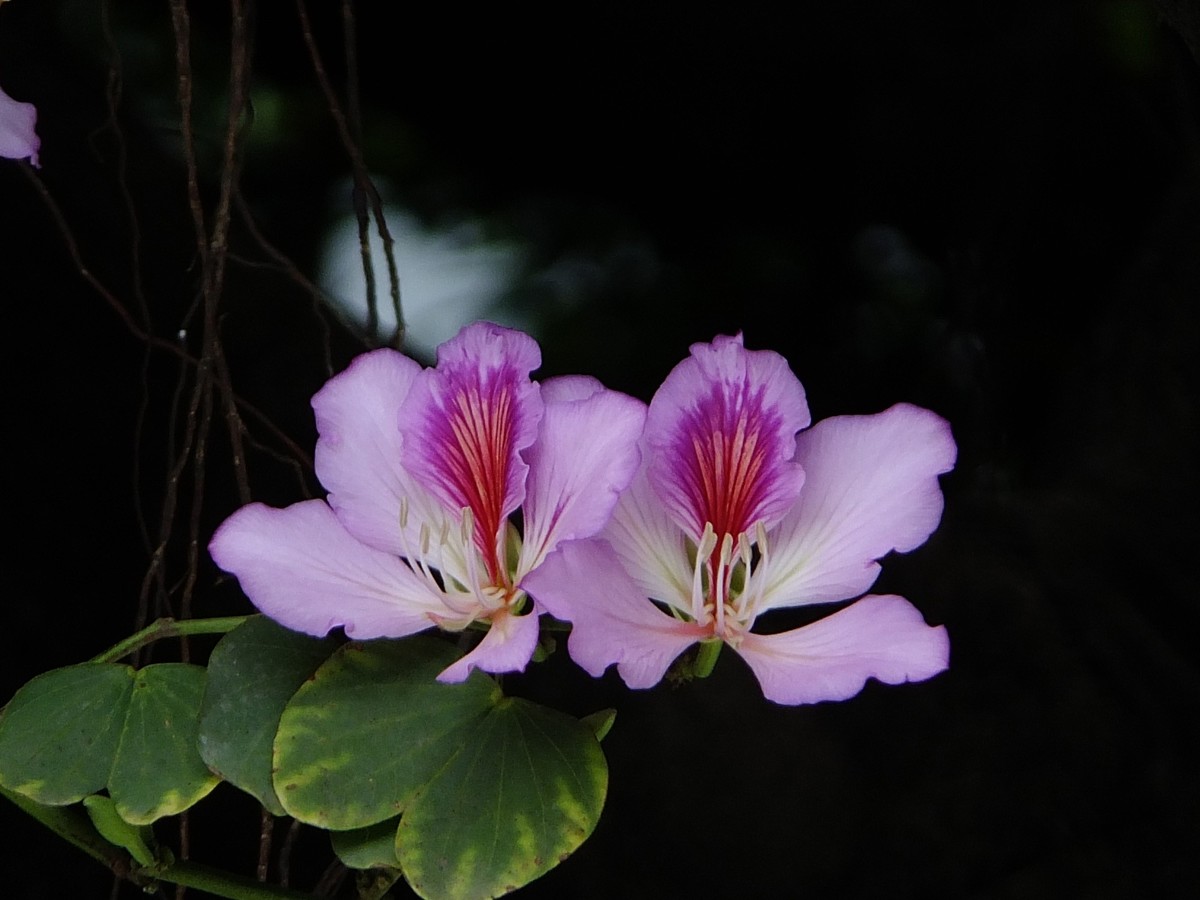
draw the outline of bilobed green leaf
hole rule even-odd
[[[505,698],[494,706],[453,760],[420,792],[404,812],[397,834],[397,853],[408,884],[424,898],[472,900],[500,896],[533,881],[570,855],[591,833],[601,813],[607,789],[607,764],[593,732],[587,725],[564,714],[521,699]]]
[[[333,639],[318,639],[291,631],[262,616],[254,616],[224,637],[213,650],[208,663],[208,679],[200,715],[199,752],[206,764],[228,781],[255,797],[274,815],[285,815],[272,785],[272,747],[284,707],[292,696],[337,646]]]
[[[399,869],[400,864],[396,856],[395,844],[398,818],[392,818],[368,827],[347,831],[335,831],[330,833],[331,841],[335,853],[346,866],[354,869],[387,868]]]
[[[199,707],[204,688],[205,671],[202,667],[179,663],[149,665],[137,672],[120,742],[108,784],[110,794],[121,817],[134,825],[148,824],[162,817],[179,813],[207,795],[220,780],[206,768],[197,749]]]
[[[440,684],[436,675],[460,655],[450,645],[432,638],[416,637],[397,641],[355,642],[341,646],[295,694],[284,709],[274,747],[274,788],[286,811],[302,822],[333,830],[359,829],[402,813],[412,796],[457,752],[479,721],[501,696],[493,681],[477,671],[463,684]]]
[[[73,803],[106,787],[113,765],[134,682],[134,669],[124,665],[87,663],[53,670],[36,677],[18,691],[0,717],[0,784],[45,805],[62,805]]]

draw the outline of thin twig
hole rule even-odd
[[[184,155],[187,172],[187,182],[189,206],[192,215],[198,258],[204,261],[207,256],[205,217],[199,191],[198,167],[195,150],[195,141],[192,123],[192,70],[190,56],[190,19],[185,0],[170,0],[171,14],[176,46],[177,94],[181,109],[181,123]]]
[[[242,0],[232,0],[230,91],[220,190],[205,268],[204,296],[205,300],[205,358],[211,358],[216,371],[224,405],[236,482],[242,503],[248,503],[251,498],[242,439],[244,429],[230,383],[227,363],[219,336],[217,313],[224,283],[232,202],[240,164],[240,140],[243,114],[246,108],[250,63],[251,42],[248,27],[248,10]]]
[[[292,820],[280,849],[277,865],[281,887],[290,887],[290,873],[291,857],[295,842],[302,826],[298,820]]]
[[[199,366],[199,361],[178,344],[144,331],[120,301],[87,267],[73,233],[57,203],[33,168],[27,162],[20,162],[18,167],[28,179],[41,198],[56,226],[78,273],[120,319],[133,337],[155,349],[176,357],[192,368]],[[288,453],[307,469],[312,470],[312,457],[251,402],[234,394],[238,409],[265,430],[286,449]]]
[[[311,296],[314,314],[321,328],[324,357],[323,361],[327,378],[333,376],[333,366],[331,354],[331,329],[323,311],[333,306],[330,298],[300,270],[294,261],[271,243],[259,227],[239,187],[235,191],[235,203],[242,218],[243,225],[265,254],[274,262],[277,268]]]
[[[259,852],[256,871],[256,877],[259,882],[266,882],[269,872],[269,864],[275,820],[274,816],[266,807],[262,807],[260,817],[260,829]]]
[[[394,253],[394,241],[387,226],[378,192],[370,178],[361,150],[360,143],[356,141],[324,67],[315,40],[304,0],[296,0],[297,10],[305,43],[313,69],[323,93],[344,148],[350,159],[355,186],[355,209],[358,216],[360,204],[370,208],[383,246],[388,268],[392,301],[397,323],[396,342],[398,348],[403,346],[405,327],[402,311],[400,284]],[[364,263],[364,277],[367,283],[369,327],[375,321],[374,272],[370,262],[369,242],[363,239],[362,220],[360,215],[360,242]],[[347,19],[345,3],[343,9],[344,29],[350,29],[344,40],[352,41],[354,36],[354,19],[352,9]],[[354,65],[356,57],[351,53],[347,58],[348,66]],[[352,80],[356,87],[357,75]]]

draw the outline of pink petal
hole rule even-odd
[[[541,382],[541,396],[544,403],[584,400],[606,389],[599,380],[589,376],[576,375],[552,377]]]
[[[659,682],[674,659],[693,643],[707,636],[706,630],[661,612],[649,601],[625,571],[610,545],[600,539],[564,543],[525,579],[525,585],[537,602],[555,617],[573,623],[567,648],[575,662],[596,678],[615,662],[621,676],[630,688],[648,688]]]
[[[420,374],[402,408],[403,461],[406,469],[424,484],[454,512],[469,507],[474,518],[476,541],[496,581],[501,564],[496,550],[505,518],[523,501],[527,466],[520,454],[534,442],[543,411],[538,386],[529,380],[529,373],[540,364],[540,352],[535,342],[525,334],[487,323],[478,323],[465,327],[457,336],[438,348],[438,367]]]
[[[259,610],[289,629],[320,636],[341,625],[354,638],[397,637],[421,631],[433,625],[430,614],[448,614],[437,595],[398,558],[360,543],[342,525],[326,502],[312,499],[279,510],[255,502],[238,510],[217,529],[208,549],[218,566],[237,577],[243,590]]]
[[[472,669],[477,667],[487,672],[498,673],[524,670],[533,654],[539,633],[539,617],[536,610],[524,615],[514,615],[502,609],[492,620],[490,629],[478,645],[470,652],[439,674],[437,680],[446,683],[457,683],[466,680]]]
[[[38,155],[40,140],[35,131],[37,115],[36,107],[32,104],[15,101],[0,88],[0,157],[15,159],[29,159],[32,165],[39,166]]]
[[[365,544],[396,555],[404,555],[405,544],[400,535],[401,502],[406,496],[411,505],[420,496],[401,464],[400,407],[421,370],[421,365],[393,350],[382,349],[356,357],[348,368],[328,381],[312,399],[319,436],[315,451],[315,470],[320,481],[330,493],[327,500],[347,530]],[[417,546],[416,534],[412,534],[407,546]]]
[[[741,337],[717,337],[712,344],[693,344],[690,355],[670,373],[650,403],[646,434],[651,453],[649,477],[671,514],[689,536],[697,541],[710,521],[718,537],[750,531],[758,520],[772,525],[792,505],[803,483],[804,473],[793,461],[795,433],[808,425],[810,418],[803,389],[782,356],[771,351],[745,351]]]
[[[517,573],[524,574],[536,567],[560,541],[589,537],[597,533],[608,520],[622,490],[626,488],[636,472],[641,457],[638,447],[647,408],[639,400],[602,388],[581,399],[547,400],[538,439],[523,455],[529,466],[523,510],[524,540]],[[562,379],[544,393],[564,397]]]
[[[893,550],[908,552],[923,543],[938,524],[944,504],[937,477],[954,467],[956,447],[948,424],[934,413],[908,404],[899,404],[877,415],[838,417],[824,420],[797,438],[796,458],[804,467],[807,479],[796,506],[768,536],[770,560],[768,585],[761,609],[847,599],[865,592],[876,579],[880,567],[875,561]]]
[[[757,676],[765,696],[776,703],[789,705],[847,699],[858,693],[871,676],[887,684],[926,680],[948,668],[949,642],[944,626],[928,627],[917,609],[900,596],[868,596],[838,612],[805,627],[774,635],[747,634],[737,649]]]
[[[599,536],[610,544],[643,596],[667,603],[685,613],[691,613],[693,566],[689,559],[683,531],[669,514],[650,484],[647,474],[649,452],[643,443],[642,466],[630,485],[623,493],[608,524]]]

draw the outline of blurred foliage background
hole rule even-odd
[[[542,341],[545,375],[581,371],[646,400],[691,343],[742,330],[748,345],[784,353],[807,389],[815,419],[914,401],[950,419],[961,449],[940,531],[916,554],[887,561],[878,591],[903,593],[952,635],[952,670],[926,685],[867,689],[852,702],[786,710],[765,702],[741,662],[727,654],[707,682],[631,694],[612,675],[593,683],[558,655],[508,687],[580,714],[615,705],[609,804],[596,834],[573,858],[523,893],[531,897],[1192,897],[1200,887],[1200,663],[1196,590],[1200,240],[1200,101],[1196,58],[1151,2],[841,3],[792,12],[734,4],[580,4],[536,15],[507,7],[358,3],[349,75],[341,5],[310,0],[311,29],[331,87],[352,121],[357,105],[363,157],[390,216],[413,352],[423,355],[467,316],[521,324]],[[37,182],[18,164],[0,160],[0,242],[7,519],[0,692],[6,698],[38,671],[83,660],[132,631],[138,609],[219,615],[248,609],[202,554],[212,528],[240,502],[219,402],[199,465],[187,431],[197,369],[166,348],[150,349],[85,279]],[[279,429],[247,415],[247,478],[254,498],[285,505],[320,489],[279,436],[312,451],[311,394],[356,353],[389,337],[335,306],[365,296],[353,220],[352,167],[313,67],[294,4],[258,2],[252,10],[248,106],[238,125],[240,195],[216,320],[232,386]],[[58,207],[86,268],[143,330],[195,359],[205,352],[201,262],[189,207],[171,4],[17,0],[0,8],[0,85],[39,108],[40,183]],[[222,4],[191,4],[190,43],[198,195],[210,220],[219,196],[230,77],[230,13]],[[111,876],[4,804],[0,891],[7,897],[107,896]],[[254,803],[223,787],[192,815],[192,857],[253,872],[259,824]],[[311,888],[328,858],[316,835],[299,835],[291,883]],[[375,248],[382,306],[388,277]]]

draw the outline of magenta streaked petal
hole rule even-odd
[[[474,519],[476,541],[490,568],[499,567],[496,549],[504,520],[523,502],[527,467],[520,454],[534,442],[544,409],[537,385],[530,380],[529,373],[540,365],[540,352],[535,342],[525,334],[488,323],[473,323],[439,348],[437,368],[424,371],[415,383],[401,411],[404,467],[455,512],[469,507]]]
[[[0,157],[15,159],[29,159],[32,165],[38,167],[38,152],[40,148],[40,140],[35,130],[37,115],[36,107],[32,103],[17,102],[0,89]]]
[[[796,458],[805,469],[807,479],[796,506],[768,536],[770,559],[766,591],[760,609],[848,599],[867,591],[880,570],[876,561],[892,550],[907,552],[921,545],[938,525],[944,504],[937,476],[953,469],[957,450],[947,422],[928,410],[901,403],[877,415],[836,417],[822,421],[798,437]]]
[[[636,473],[640,459],[639,444],[647,407],[641,402],[618,392],[601,389],[579,399],[547,400],[538,439],[523,455],[529,466],[523,510],[524,540],[517,570],[519,577],[535,568],[561,541],[592,537],[606,524],[621,493]],[[551,396],[570,396],[560,389],[569,385],[549,385]]]
[[[629,487],[623,492],[610,520],[599,536],[607,540],[644,596],[664,602],[686,613],[691,613],[693,567],[689,560],[683,532],[667,511],[651,486],[647,474],[649,453],[643,441],[642,450],[643,463]]]
[[[703,629],[661,612],[645,596],[623,568],[612,547],[600,539],[565,542],[525,579],[526,588],[539,604],[557,618],[573,623],[568,645],[571,659],[596,678],[610,665],[616,663],[621,676],[630,688],[648,688],[660,681],[673,660],[689,646],[708,635]]]
[[[538,614],[536,610],[527,614],[518,616],[503,610],[494,616],[489,631],[474,649],[439,674],[437,680],[444,683],[456,683],[465,681],[474,667],[490,673],[519,672],[524,670],[533,654],[539,633]]]
[[[793,503],[804,481],[803,469],[793,461],[795,434],[810,422],[804,390],[782,356],[771,351],[745,351],[741,337],[718,337],[710,344],[693,344],[690,355],[669,374],[650,404],[646,433],[652,454],[649,472],[651,482],[672,515],[689,536],[697,541],[710,521],[719,537],[727,533],[735,536],[752,528],[758,520],[773,525]]]
[[[319,435],[314,458],[317,476],[329,493],[328,502],[349,532],[371,547],[404,556],[405,542],[400,539],[401,500],[420,507],[423,494],[415,488],[401,464],[400,407],[422,369],[418,363],[393,350],[381,349],[356,357],[348,368],[328,381],[312,400]],[[424,519],[419,508],[412,515],[414,521]],[[416,534],[412,534],[407,546],[417,546]]]
[[[239,509],[216,530],[208,550],[219,567],[236,576],[244,592],[260,611],[289,629],[320,636],[341,625],[352,638],[400,637],[432,627],[430,615],[445,612],[438,595],[399,559],[361,543],[347,531],[324,500],[310,500],[278,510],[256,502]]]
[[[900,596],[867,596],[847,608],[807,626],[776,635],[747,634],[736,649],[753,670],[768,700],[788,705],[847,699],[858,693],[870,677],[889,684],[926,680],[948,668],[949,640],[944,626],[928,626],[916,608]]]

